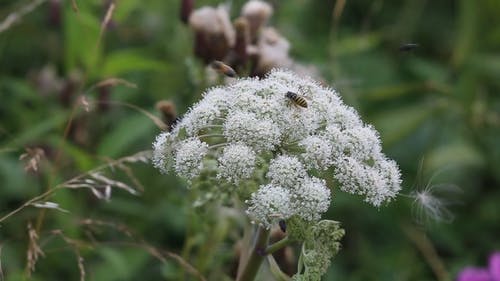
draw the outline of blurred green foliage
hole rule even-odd
[[[417,224],[412,199],[402,196],[395,202],[376,211],[356,197],[336,192],[328,218],[341,221],[346,232],[342,248],[325,280],[451,280],[464,265],[482,265],[489,253],[500,247],[500,2],[495,0],[397,1],[348,1],[335,18],[334,8],[343,1],[274,0],[275,14],[271,22],[290,40],[294,59],[317,67],[327,82],[379,130],[386,152],[399,163],[404,175],[404,194],[426,187],[433,176],[433,183],[457,184],[463,192],[456,194],[444,194],[444,199],[459,202],[449,207],[456,218],[450,223]],[[153,113],[155,102],[164,99],[173,100],[181,114],[199,97],[206,85],[202,64],[192,55],[192,32],[178,20],[180,1],[117,0],[113,18],[100,38],[101,25],[109,0],[76,1],[79,12],[72,11],[71,1],[48,1],[0,34],[0,200],[2,216],[53,186],[108,161],[149,149],[158,130],[150,119],[136,110],[114,103],[100,103],[88,112],[77,104],[77,97],[84,93],[89,101],[110,101],[132,104]],[[28,221],[39,230],[39,242],[45,255],[38,260],[31,280],[78,280],[78,255],[84,258],[85,280],[178,280],[183,276],[188,278],[187,270],[170,257],[163,260],[154,249],[168,250],[186,257],[192,249],[199,257],[187,259],[211,280],[220,280],[220,272],[231,272],[234,253],[233,244],[238,238],[238,219],[226,214],[192,213],[192,196],[183,183],[172,175],[160,175],[150,164],[134,163],[131,168],[145,190],[138,196],[114,189],[110,201],[98,200],[87,190],[61,190],[49,199],[70,213],[28,207],[0,223],[1,264],[5,280],[24,280],[28,243]],[[25,173],[19,158],[26,146],[44,148],[46,159],[37,173]],[[3,1],[0,5],[0,19],[4,19],[29,1]],[[98,88],[90,87],[109,77],[120,77],[138,86],[134,88],[122,84]],[[436,276],[436,264],[429,260],[429,251],[422,243],[431,246],[445,267]],[[418,43],[416,50],[405,52],[397,50],[402,43]],[[236,16],[244,1],[232,1],[232,14]],[[197,6],[217,4],[222,1],[198,1]],[[110,173],[117,180],[131,180],[123,175]],[[98,225],[85,225],[87,219],[93,220]]]

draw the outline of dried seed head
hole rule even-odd
[[[42,257],[46,256],[42,250],[39,245],[39,237],[37,232],[32,226],[31,222],[28,222],[27,229],[28,231],[29,243],[27,251],[27,269],[28,277],[30,277],[32,272],[34,272],[36,264],[40,256]]]
[[[280,67],[287,68],[292,65],[292,61],[289,55],[290,44],[287,39],[280,34],[276,29],[269,27],[263,29],[260,35],[256,51],[257,59],[257,63],[252,75],[261,77],[271,71],[271,69]]]
[[[250,42],[250,35],[249,24],[247,19],[243,17],[239,17],[234,21],[234,25],[236,32],[236,40],[234,48],[236,64],[240,65],[244,65],[247,61],[248,57],[247,48]]]
[[[207,64],[214,60],[222,60],[227,54],[235,42],[235,31],[230,21],[227,6],[221,5],[216,8],[210,7],[203,7],[194,11],[189,18],[189,25],[195,32],[195,55],[204,60]]]
[[[45,158],[45,153],[43,149],[38,147],[33,147],[35,148],[25,148],[26,152],[19,157],[19,161],[20,160],[24,162],[24,170],[27,172],[32,172],[34,173],[38,171],[40,166],[41,161]]]
[[[247,19],[249,23],[250,31],[251,38],[252,42],[255,42],[259,32],[261,28],[265,26],[272,15],[273,9],[271,5],[263,1],[257,0],[251,0],[246,3],[242,8],[241,15]]]

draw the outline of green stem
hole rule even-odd
[[[252,247],[250,250],[249,256],[245,265],[243,269],[236,280],[239,281],[253,281],[255,278],[262,262],[266,254],[266,249],[268,241],[270,231],[259,225],[255,233]]]
[[[304,248],[303,245],[301,251],[297,265],[297,272],[298,274],[302,273],[303,267],[303,258]]]
[[[287,235],[286,237],[275,243],[266,248],[265,253],[268,254],[272,254],[277,251],[290,244],[291,240],[290,240]]]

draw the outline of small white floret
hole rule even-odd
[[[224,124],[224,134],[229,141],[234,142],[241,142],[253,147],[256,151],[271,150],[280,142],[280,130],[271,120],[262,120],[257,118],[256,114],[248,112],[236,112],[228,116]]]
[[[294,197],[295,199],[293,205],[295,211],[298,216],[305,220],[310,221],[316,221],[320,219],[322,214],[327,211],[330,205],[330,191],[326,185],[325,181],[317,178],[307,178],[302,184],[294,193]]]
[[[167,132],[163,132],[157,136],[153,144],[153,152],[152,161],[153,165],[163,173],[167,173],[169,169],[170,164],[173,157],[171,147],[171,142],[168,141],[171,135]]]
[[[202,160],[208,151],[208,145],[196,138],[190,138],[178,144],[178,147],[175,156],[175,170],[177,174],[187,179],[191,179],[199,175],[199,174],[203,168],[203,164]]]
[[[284,155],[280,155],[270,161],[269,172],[268,170],[267,176],[272,184],[278,185],[292,189],[298,187],[307,176],[306,170],[303,164],[297,157],[293,156]]]
[[[218,159],[219,164],[217,177],[224,179],[237,185],[240,180],[250,178],[254,172],[256,160],[256,155],[254,151],[249,147],[243,144],[232,144],[224,148],[222,155]]]
[[[327,139],[323,137],[315,136],[309,136],[300,142],[299,145],[304,148],[305,152],[301,154],[302,159],[303,157],[304,162],[308,168],[312,168],[322,170],[326,170],[332,165],[333,161],[333,150],[332,143]]]
[[[251,198],[247,202],[248,206],[247,212],[250,216],[252,218],[261,224],[269,228],[270,225],[281,219],[286,219],[290,217],[294,214],[291,202],[291,195],[290,191],[283,187],[272,185],[266,185],[260,187],[258,191],[252,194]]]

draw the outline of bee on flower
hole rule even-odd
[[[326,177],[334,176],[338,189],[345,192],[362,195],[365,201],[377,207],[395,198],[400,190],[401,177],[397,164],[382,153],[379,135],[372,126],[364,124],[354,109],[345,105],[335,91],[321,86],[316,82],[284,70],[273,70],[265,79],[243,78],[227,86],[208,89],[198,103],[194,104],[172,130],[159,135],[154,144],[154,165],[165,173],[171,170],[194,184],[206,170],[213,171],[214,180],[234,187],[231,189],[251,188],[236,194],[249,194],[238,199],[247,203],[247,213],[253,221],[266,227],[277,225],[279,221],[295,217],[311,222],[318,221],[330,206],[332,187],[327,185]],[[300,114],[291,106],[289,93],[301,92],[300,99],[293,97],[303,109]],[[250,181],[254,185],[246,185]],[[227,192],[227,188],[219,192]]]

